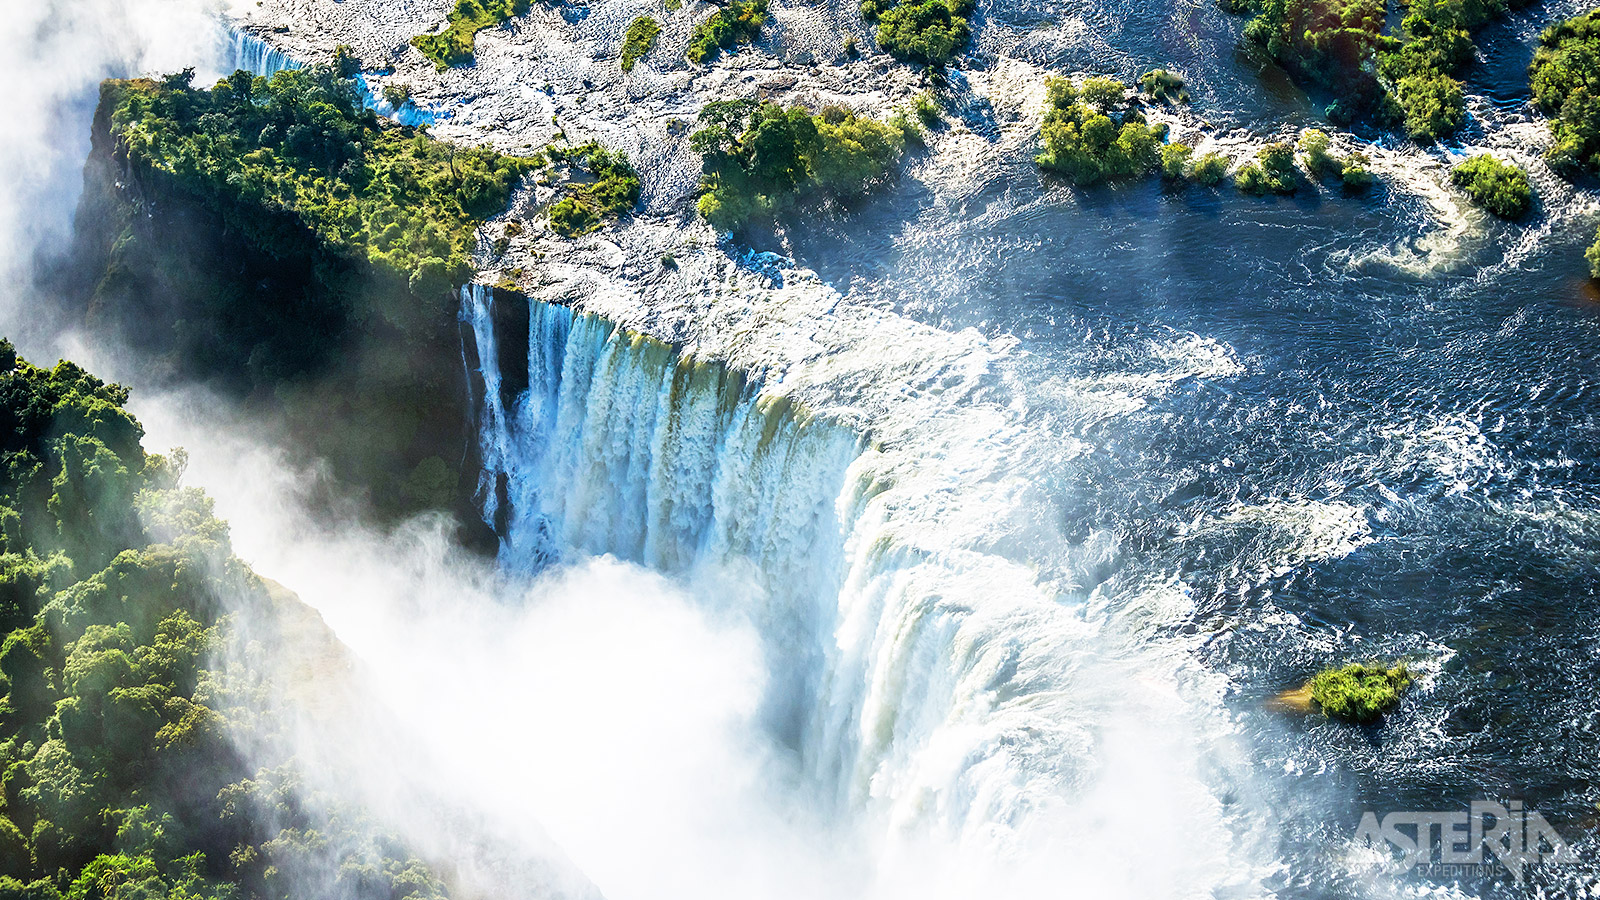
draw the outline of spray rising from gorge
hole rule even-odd
[[[1256,200],[1154,186],[1097,194],[1037,185],[1022,100],[1039,93],[1039,62],[1133,64],[1126,48],[1069,38],[1095,21],[1155,15],[1114,4],[1011,41],[1004,7],[985,12],[1010,56],[958,76],[977,93],[891,198],[793,229],[782,257],[734,249],[681,218],[673,195],[694,172],[665,122],[721,91],[792,91],[882,107],[884,99],[782,61],[792,85],[741,58],[686,88],[647,67],[620,87],[605,56],[583,43],[613,33],[619,8],[599,2],[584,17],[541,5],[526,24],[482,34],[479,65],[428,82],[408,57],[359,81],[367,104],[408,121],[365,86],[413,79],[445,136],[524,148],[562,121],[637,152],[647,189],[635,219],[580,240],[491,250],[510,222],[532,222],[549,196],[533,185],[479,233],[479,262],[536,271],[519,292],[469,285],[459,293],[461,416],[472,432],[466,466],[497,544],[490,560],[464,551],[441,515],[377,525],[266,422],[200,387],[135,392],[152,447],[189,447],[189,481],[214,495],[241,558],[298,594],[349,651],[303,694],[241,704],[284,721],[311,790],[342,794],[471,895],[707,898],[1056,896],[1064,889],[1113,897],[1418,895],[1342,827],[1355,802],[1444,807],[1479,791],[1521,792],[1568,811],[1591,803],[1593,586],[1592,323],[1561,282],[1559,254],[1460,214],[1433,248],[1431,209],[1460,212],[1426,153],[1401,150],[1377,164],[1396,187],[1371,199]],[[1406,656],[1419,685],[1384,732],[1359,732],[1267,714],[1262,701],[1333,659]],[[293,34],[231,32],[218,52],[260,75],[298,65],[282,48],[350,42],[380,61],[439,12],[349,1],[285,13]],[[1146,30],[1194,49],[1220,84],[1230,63],[1193,25],[1204,13]],[[1555,191],[1538,233],[1567,241],[1591,197]],[[822,42],[812,9],[786,10],[785,38],[814,51]],[[140,362],[90,338],[73,353],[138,377]],[[335,897],[344,887],[308,865],[300,892]],[[1484,257],[1509,244],[1529,275]],[[1534,700],[1521,705],[1504,684],[1510,670]],[[238,647],[234,669],[267,665]],[[1252,151],[1261,135],[1218,135]],[[914,75],[885,73],[886,94]]]

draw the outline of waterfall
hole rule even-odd
[[[269,78],[277,72],[289,69],[298,69],[303,67],[302,63],[273,47],[255,35],[236,28],[228,29],[229,71],[242,69]]]
[[[282,52],[255,35],[238,28],[227,28],[226,58],[228,62],[226,71],[245,70],[267,78],[280,71],[304,68],[304,63]],[[354,79],[364,106],[401,124],[413,127],[432,124],[448,115],[420,108],[409,98],[397,108],[369,86],[366,75],[358,73]]]
[[[528,300],[526,373],[501,342],[520,338],[522,301],[496,301],[488,288],[472,285],[462,290],[462,316],[477,350],[484,515],[500,525],[502,565],[532,572],[567,554],[611,554],[690,581],[737,575],[758,589],[737,597],[765,644],[771,683],[766,718],[775,738],[791,749],[811,795],[834,818],[865,823],[892,844],[911,835],[931,835],[988,859],[1014,855],[1061,877],[1112,853],[1128,868],[1101,876],[1106,893],[1176,895],[1193,883],[1222,884],[1242,877],[1220,846],[1237,839],[1208,780],[1226,751],[1225,730],[1178,697],[1178,656],[1104,635],[1120,624],[1092,621],[1042,590],[1029,566],[962,545],[926,514],[927,484],[901,485],[931,471],[944,478],[940,461],[884,451],[852,430],[811,413],[772,384],[759,384],[715,362],[562,306]],[[1096,804],[1155,791],[1165,806],[1157,826],[1132,814],[1108,814]],[[1040,840],[1076,850],[1036,853]],[[722,592],[708,589],[704,602],[715,607]]]

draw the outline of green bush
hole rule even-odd
[[[1206,186],[1214,186],[1218,184],[1225,178],[1230,164],[1228,158],[1213,151],[1196,158],[1191,168],[1189,177],[1193,182]]]
[[[1189,94],[1185,86],[1185,81],[1181,76],[1163,69],[1153,69],[1141,75],[1138,82],[1141,90],[1152,98],[1162,102],[1182,103],[1189,101]]]
[[[530,0],[458,0],[447,16],[447,25],[444,31],[437,34],[416,35],[410,42],[441,71],[472,62],[475,50],[475,35],[479,31],[502,24],[513,17],[526,14],[530,7]]]
[[[1530,87],[1539,109],[1553,119],[1551,126],[1556,141],[1548,153],[1552,167],[1567,175],[1600,169],[1600,9],[1550,27],[1542,34],[1530,70]]]
[[[731,50],[743,43],[751,43],[758,39],[767,11],[767,0],[732,0],[729,5],[719,10],[692,31],[686,54],[688,60],[698,65],[712,59],[722,50]]]
[[[1172,180],[1181,180],[1187,177],[1190,170],[1193,150],[1190,146],[1180,143],[1172,143],[1162,146],[1160,153],[1160,166],[1163,177]]]
[[[882,123],[838,107],[827,107],[815,115],[803,108],[740,100],[708,103],[698,118],[702,127],[691,136],[691,146],[704,157],[699,212],[718,229],[731,230],[752,222],[771,221],[805,199],[843,203],[868,193],[890,179],[903,156],[909,135],[916,132],[909,122]]]
[[[1341,164],[1329,153],[1330,139],[1326,133],[1317,129],[1308,129],[1302,133],[1297,146],[1307,169],[1314,176],[1319,178],[1325,175],[1338,172]]]
[[[614,219],[632,210],[640,198],[641,185],[636,172],[623,154],[607,150],[596,142],[590,142],[570,148],[552,147],[546,150],[554,161],[582,170],[587,180],[569,180],[564,189],[566,195],[552,206],[550,215],[551,229],[566,237],[573,237],[596,230],[605,219]]]
[[[653,17],[642,16],[635,19],[626,30],[620,53],[620,64],[623,72],[631,72],[636,60],[646,55],[653,46],[661,30],[661,26]]]
[[[899,59],[921,63],[941,68],[970,43],[971,33],[967,18],[972,9],[973,0],[911,0],[886,9],[870,0],[862,4],[862,16],[870,21],[877,18],[877,42],[887,52]]]
[[[1260,149],[1256,160],[1240,169],[1235,178],[1238,187],[1247,193],[1262,195],[1270,193],[1293,194],[1299,185],[1294,160],[1294,148],[1286,143],[1271,143]]]
[[[1509,219],[1519,218],[1528,212],[1532,203],[1532,190],[1525,173],[1518,167],[1504,163],[1487,154],[1479,154],[1452,168],[1451,181],[1462,189],[1478,204],[1496,216]]]
[[[382,93],[384,99],[394,110],[398,110],[411,99],[411,88],[409,84],[389,84],[384,86]]]
[[[913,107],[916,117],[923,127],[931,129],[941,124],[943,120],[943,113],[937,101],[931,93],[925,91],[916,96]]]
[[[1166,127],[1148,125],[1136,109],[1124,108],[1126,89],[1120,82],[1102,78],[1086,79],[1082,91],[1066,78],[1051,78],[1047,83],[1046,111],[1041,129],[1041,151],[1035,158],[1040,168],[1062,175],[1077,186],[1141,176],[1156,170],[1162,163],[1161,149]]]
[[[1395,94],[1403,114],[1406,131],[1415,139],[1426,141],[1438,140],[1456,132],[1465,121],[1466,115],[1461,83],[1447,75],[1436,72],[1421,72],[1399,79]]]
[[[1375,721],[1399,704],[1401,693],[1413,680],[1404,663],[1390,668],[1356,663],[1324,670],[1316,674],[1309,683],[1312,701],[1329,717],[1351,722],[1364,723]]]
[[[1375,177],[1369,167],[1369,160],[1366,155],[1359,152],[1353,152],[1343,159],[1340,168],[1340,177],[1346,189],[1353,192],[1365,190],[1373,184]]]
[[[589,204],[572,197],[566,197],[553,204],[550,211],[550,223],[552,230],[566,237],[574,237],[591,232],[600,226],[599,216]]]
[[[1595,241],[1587,248],[1585,255],[1588,262],[1591,278],[1600,279],[1600,229],[1597,229]]]
[[[1330,153],[1330,139],[1326,133],[1317,129],[1307,129],[1301,136],[1297,148],[1306,167],[1313,177],[1319,179],[1332,175],[1338,176],[1346,189],[1352,191],[1362,190],[1370,186],[1374,179],[1369,167],[1369,160],[1363,153],[1355,152],[1341,158]]]

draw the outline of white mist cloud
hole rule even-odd
[[[471,810],[485,830],[535,855],[568,859],[611,900],[850,897],[865,892],[867,848],[831,832],[811,810],[786,755],[772,744],[759,719],[767,668],[758,634],[726,609],[755,603],[697,600],[690,587],[609,557],[583,559],[536,580],[510,578],[453,545],[446,522],[426,518],[384,534],[300,504],[318,476],[286,467],[282,455],[256,440],[215,401],[193,395],[135,398],[152,449],[181,444],[191,453],[188,481],[215,496],[218,515],[230,522],[236,552],[260,573],[286,585],[318,611],[359,663],[359,706],[370,713],[330,728],[326,720],[306,723],[295,739],[298,755],[430,856],[455,855],[470,838],[433,815],[437,804]],[[754,590],[733,578],[717,578],[720,590]]]
[[[24,353],[45,357],[59,352],[58,336],[47,331],[49,302],[32,296],[31,265],[37,252],[57,249],[67,241],[90,142],[90,125],[102,78],[171,71],[194,65],[205,75],[215,75],[224,34],[218,14],[224,5],[220,0],[42,0],[7,3],[0,25],[0,171],[0,331],[20,339]]]

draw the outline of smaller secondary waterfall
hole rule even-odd
[[[280,71],[305,68],[303,62],[275,48],[255,35],[237,28],[226,28],[227,39],[226,56],[228,71],[243,70],[268,78]],[[369,86],[365,76],[359,73],[354,77],[364,105],[381,115],[392,118],[403,125],[414,126],[433,124],[444,116],[434,111],[420,108],[408,99],[397,108]]]
[[[253,34],[237,29],[228,29],[228,48],[230,55],[229,71],[242,69],[269,78],[279,71],[303,68],[302,63],[271,46]]]
[[[869,446],[860,437],[721,365],[564,307],[529,300],[525,390],[521,356],[500,341],[520,339],[520,303],[497,302],[488,287],[464,287],[461,316],[476,355],[484,512],[501,533],[501,563],[514,570],[534,571],[567,553],[610,554],[686,578],[709,606],[731,594],[763,637],[770,672],[768,722],[776,739],[793,750],[809,795],[836,821],[850,823],[886,845],[879,864],[926,879],[926,852],[941,866],[976,858],[1009,881],[1058,886],[1067,877],[1115,897],[1175,896],[1252,881],[1227,848],[1240,837],[1224,806],[1244,791],[1237,783],[1214,784],[1227,726],[1180,697],[1181,656],[1146,646],[1135,626],[1091,620],[1042,591],[1029,567],[963,543],[927,513],[928,483],[899,486],[930,471],[938,485],[952,484],[954,468]],[[732,576],[758,590],[718,591]],[[1132,796],[1149,809],[1117,809]]]

